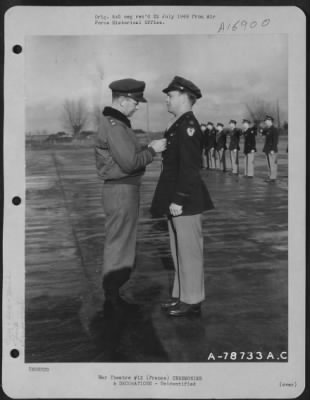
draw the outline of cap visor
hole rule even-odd
[[[142,103],[147,103],[147,100],[143,97],[139,98],[136,100]]]
[[[148,101],[142,96],[133,96],[132,94],[131,98],[138,102],[145,103]]]
[[[170,86],[169,86],[161,91],[166,94],[167,94],[172,91],[176,91],[183,92],[183,91],[180,87],[172,85]]]

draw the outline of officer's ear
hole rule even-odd
[[[126,97],[124,96],[120,96],[118,99],[118,101],[121,107],[122,106],[123,107],[125,105],[126,101]]]

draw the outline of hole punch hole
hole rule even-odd
[[[19,352],[17,349],[12,349],[10,353],[11,357],[14,358],[18,358],[20,353]]]
[[[13,49],[13,53],[18,54],[20,54],[22,51],[23,50],[21,45],[14,45],[12,51]]]
[[[17,206],[18,205],[21,203],[21,198],[19,196],[15,196],[14,198],[13,196],[12,203]]]

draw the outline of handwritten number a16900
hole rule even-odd
[[[241,30],[245,31],[248,29],[260,28],[259,27],[263,28],[267,27],[270,23],[270,19],[264,19],[259,24],[256,20],[249,22],[246,20],[238,20],[233,24],[226,24],[226,26],[224,22],[221,23],[217,33],[232,31],[234,32],[240,29]]]

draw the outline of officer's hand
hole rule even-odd
[[[274,152],[275,151],[270,151],[270,155],[271,153],[273,156]]]
[[[174,204],[176,203],[171,203],[169,207],[170,212],[172,216],[178,216],[182,214],[182,208],[184,208],[180,205]]]
[[[235,152],[237,152],[237,149],[232,150]]]
[[[252,153],[256,152],[254,151],[256,150],[251,150]]]
[[[153,148],[156,153],[159,153],[165,150],[167,146],[167,140],[163,138],[164,139],[154,140],[148,145],[148,146]]]

